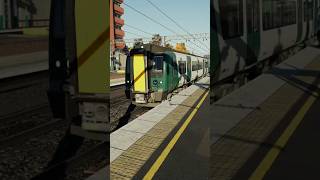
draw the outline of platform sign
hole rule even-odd
[[[80,93],[89,93],[104,94],[109,92],[109,86],[110,82],[109,77],[109,52],[110,54],[109,45],[109,14],[109,1],[105,0],[96,0],[92,1],[86,0],[75,0],[75,10],[76,24],[75,22],[76,29],[78,68],[78,85]]]

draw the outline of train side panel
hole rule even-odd
[[[215,60],[220,61],[216,64],[218,64],[220,68],[216,70],[218,75],[217,79],[223,79],[234,74],[235,72],[243,69],[245,65],[246,49],[246,43],[245,41],[246,37],[244,31],[243,13],[243,9],[245,2],[241,0],[233,1],[225,1],[221,0],[219,1],[214,1],[214,6],[213,10],[216,15],[215,19],[217,23],[217,42],[220,46],[213,46],[215,53],[219,53],[221,58]],[[233,19],[238,19],[234,22]]]
[[[212,56],[213,73],[215,82],[230,77],[242,71],[255,66],[258,62],[269,58],[297,44],[305,41],[311,38],[315,34],[314,29],[314,1],[302,0],[290,0],[284,1],[278,0],[218,0],[211,2],[212,19],[211,22],[213,28],[211,40]]]

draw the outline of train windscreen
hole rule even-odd
[[[152,59],[152,64],[151,73],[153,77],[161,77],[163,73],[163,56],[154,56],[153,61]]]

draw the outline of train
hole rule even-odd
[[[319,0],[213,0],[211,3],[211,18],[210,22],[211,28],[211,40],[210,44],[211,50],[210,66],[211,76],[210,81],[211,96],[214,100],[222,84],[233,83],[237,83],[242,84],[248,80],[253,78],[269,67],[279,62],[282,54],[291,50],[296,47],[303,47],[311,39],[320,35],[319,30],[319,7],[320,3]]]
[[[209,71],[209,62],[208,58],[203,57],[188,53],[174,50],[173,49],[151,44],[142,44],[133,48],[130,52],[126,62],[125,78],[126,94],[127,98],[132,100],[132,103],[139,106],[147,106],[154,107],[162,101],[171,97],[172,93],[180,87],[187,86],[191,84],[201,77],[208,75]]]
[[[77,0],[68,1],[60,0],[51,1],[51,9],[49,35],[49,88],[47,93],[51,109],[54,118],[63,119],[70,123],[69,134],[86,138],[104,141],[108,139],[109,123],[109,94],[110,90],[109,73],[109,65],[106,59],[110,56],[109,43],[109,10],[107,1],[95,1],[93,2]]]

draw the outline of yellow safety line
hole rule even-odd
[[[145,180],[149,180],[153,178],[155,174],[159,169],[162,164],[165,160],[168,155],[173,148],[176,143],[191,121],[192,119],[195,115],[200,107],[203,103],[205,99],[208,95],[208,92],[206,92],[206,93],[202,98],[196,107],[192,112],[187,119],[180,128],[166,147],[161,154],[157,159],[150,169],[144,177],[143,179]]]
[[[108,28],[108,29],[101,33],[95,41],[79,56],[78,61],[78,67],[82,66],[101,46],[109,39],[110,32],[110,28]]]
[[[318,96],[310,96],[307,100],[305,104],[303,106],[298,112],[287,128],[285,130],[276,142],[274,147],[285,147],[285,146],[292,135],[302,121],[304,117],[308,111],[312,106],[316,100],[317,99],[316,97]],[[270,150],[250,177],[249,180],[258,180],[262,179],[269,170],[271,167],[273,163],[281,151],[281,149],[279,148],[271,148]]]

